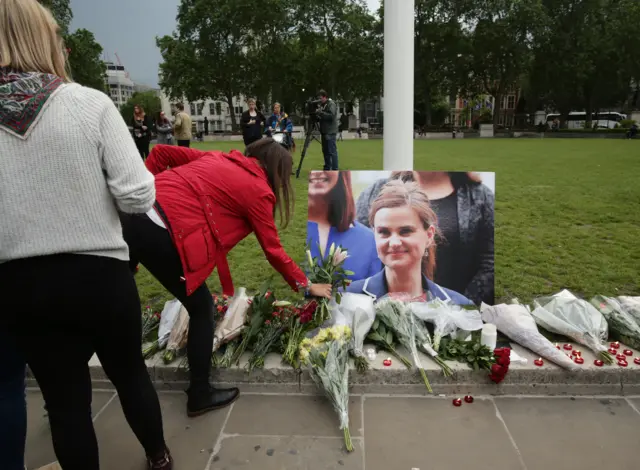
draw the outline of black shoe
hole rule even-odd
[[[201,388],[190,388],[187,392],[188,397],[187,408],[187,415],[190,417],[196,417],[211,411],[223,408],[228,406],[235,402],[239,396],[240,392],[238,388],[219,389],[210,386]]]
[[[168,449],[160,456],[155,458],[147,457],[147,466],[148,470],[173,470],[173,460]]]

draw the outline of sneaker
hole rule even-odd
[[[168,449],[163,453],[163,455],[157,458],[153,458],[147,457],[147,466],[148,470],[173,470],[173,460]]]
[[[211,386],[201,388],[190,388],[187,392],[188,397],[187,408],[187,415],[190,417],[196,417],[211,411],[223,408],[228,406],[235,402],[239,396],[240,392],[238,388],[217,389]]]

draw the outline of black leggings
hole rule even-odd
[[[187,295],[183,275],[182,263],[168,231],[154,223],[147,215],[122,215],[124,237],[130,248],[131,269],[134,270],[139,262],[174,296],[181,302],[188,312],[190,319],[189,325],[187,354],[189,365],[191,388],[201,388],[208,387],[211,368],[211,360],[214,330],[214,305],[211,293],[204,283],[190,295]]]
[[[88,360],[96,353],[106,374],[115,386],[127,421],[148,455],[156,456],[165,450],[162,419],[159,401],[141,354],[141,308],[135,282],[126,262],[104,257],[65,254],[26,259],[0,264],[0,297],[3,301],[1,328],[14,339],[40,386],[48,411],[54,449],[60,465],[66,470],[99,470],[98,448],[91,415],[91,387]]]
[[[147,139],[136,139],[135,142],[138,150],[144,162],[150,153],[150,141]]]

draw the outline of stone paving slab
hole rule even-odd
[[[602,469],[637,470],[637,429],[640,424],[640,398],[608,397],[571,398],[509,397],[476,397],[475,403],[452,407],[451,398],[365,395],[351,397],[350,408],[354,453],[345,452],[342,434],[338,429],[336,413],[316,396],[259,394],[244,395],[231,407],[193,419],[186,418],[186,399],[183,393],[160,392],[166,439],[176,461],[176,470],[330,470],[430,470],[473,469],[483,470]],[[96,413],[95,422],[103,470],[141,470],[145,467],[143,451],[128,426],[117,399],[110,400]],[[48,432],[43,432],[42,403],[37,391],[29,391],[28,470],[48,464],[40,449],[50,445]],[[97,391],[94,407],[112,395]]]
[[[422,354],[421,359],[436,394],[516,395],[634,395],[640,393],[640,366],[633,364],[633,358],[640,356],[635,350],[626,369],[616,365],[600,367],[594,365],[595,355],[578,344],[573,346],[581,351],[585,361],[580,372],[569,372],[548,361],[540,368],[532,363],[538,356],[516,344],[512,344],[513,350],[529,362],[525,365],[513,363],[504,382],[498,385],[490,381],[485,371],[474,371],[464,364],[448,362],[454,373],[452,377],[444,377],[436,363]],[[261,393],[265,392],[278,393],[320,393],[306,370],[296,370],[282,363],[279,355],[271,354],[266,357],[264,369],[253,371],[250,375],[244,370],[249,354],[244,354],[239,365],[228,369],[219,369],[212,371],[215,382],[239,386],[242,391]],[[390,367],[385,367],[382,362],[388,356],[382,351],[371,364],[371,369],[362,375],[354,369],[350,375],[351,392],[356,394],[375,393],[426,394],[426,390],[416,369],[408,370],[394,358]],[[180,365],[180,358],[167,366],[159,355],[147,361],[149,374],[159,390],[183,390],[187,387],[188,371]],[[95,386],[107,389],[112,387],[101,368],[98,358],[94,356],[89,363]],[[620,350],[627,347],[622,344]],[[33,379],[30,384],[35,385]]]
[[[51,435],[47,413],[44,409],[44,401],[40,392],[33,390],[27,390],[28,423],[28,433],[26,445],[26,464],[28,468],[38,468],[46,465],[56,460],[51,440]],[[92,410],[94,418],[114,397],[114,392],[94,391],[92,401]]]
[[[637,459],[638,431],[640,416],[624,399],[608,399],[556,398],[544,399],[496,398],[495,401],[502,417],[524,460],[527,470],[568,469],[601,469],[614,468],[620,470],[637,470],[640,466]]]

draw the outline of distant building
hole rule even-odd
[[[124,66],[116,64],[112,62],[107,62],[107,80],[110,96],[118,108],[119,109],[129,100],[135,91],[135,84],[130,78]]]

